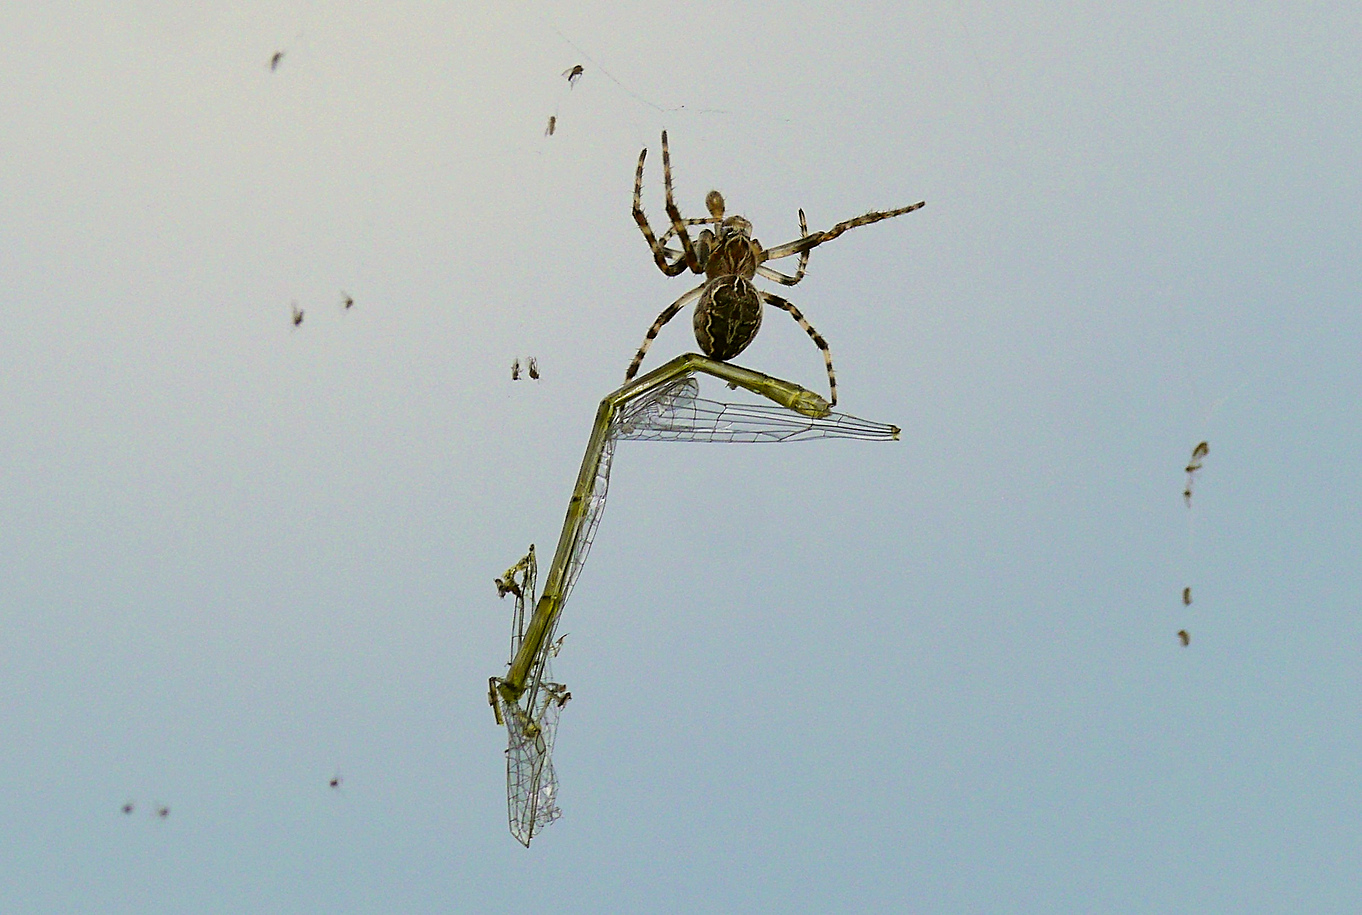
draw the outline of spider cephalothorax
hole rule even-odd
[[[709,217],[682,219],[673,197],[667,134],[662,132],[663,163],[666,209],[672,224],[660,240],[656,238],[641,207],[641,188],[646,148],[641,152],[637,166],[632,213],[653,253],[656,264],[667,276],[675,276],[687,270],[707,276],[705,283],[689,291],[660,314],[626,372],[626,380],[633,378],[656,334],[690,301],[697,298],[694,325],[697,342],[708,357],[723,360],[732,359],[745,349],[760,328],[763,302],[789,312],[823,353],[830,385],[830,405],[837,404],[836,380],[828,345],[797,308],[781,297],[758,290],[753,281],[757,275],[784,285],[795,285],[803,278],[810,250],[850,229],[896,216],[923,207],[924,202],[885,212],[874,211],[841,223],[826,232],[808,233],[804,212],[799,210],[801,235],[798,240],[767,250],[752,235],[752,223],[740,216],[725,216],[725,201],[716,189],[705,196]],[[763,262],[799,254],[796,273],[790,277],[766,266]],[[688,226],[707,226],[693,243],[689,236]],[[681,246],[679,250],[666,245],[674,235]]]

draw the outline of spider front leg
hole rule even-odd
[[[648,331],[642,344],[627,369],[625,378],[628,382],[634,377],[651,344],[662,328],[667,323],[689,302],[700,295],[706,287],[702,284],[686,293],[661,313]]]
[[[829,347],[825,340],[807,320],[793,303],[773,294],[765,292],[759,292],[759,297],[765,302],[790,313],[799,325],[809,336],[822,353],[824,358],[830,386],[830,394],[829,407],[835,407],[837,400],[837,390],[836,379]]]
[[[704,269],[700,264],[686,228],[686,222],[682,217],[674,201],[667,132],[663,130],[661,136],[666,210],[682,246],[686,266],[695,273],[703,273]]]
[[[914,211],[925,206],[925,200],[918,203],[888,211],[873,211],[837,224],[832,229],[807,235],[795,241],[770,249],[764,253],[764,259],[770,260],[808,251],[821,244],[832,240],[852,228],[870,224]]]
[[[634,218],[652,251],[655,262],[662,272],[670,277],[679,275],[687,269],[684,250],[675,262],[668,262],[667,257],[667,249],[658,241],[651,228],[641,206],[641,190],[645,157],[647,151],[645,147],[640,154],[637,167],[632,210]]]
[[[809,256],[809,248],[799,252],[800,256],[795,276],[788,276],[763,265],[758,265],[755,272],[767,279],[789,286],[795,285],[803,279]],[[799,215],[801,234],[801,239],[807,236],[807,225],[804,211],[800,208]]]

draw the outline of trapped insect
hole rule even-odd
[[[531,380],[539,380],[540,376],[538,368],[536,357],[530,357],[528,361],[528,374]]]
[[[135,808],[133,801],[129,800],[121,807],[121,812],[126,815],[129,815],[133,813]]]
[[[304,317],[304,311],[298,307],[297,302],[295,301],[291,303],[292,317],[292,322],[295,327],[300,325],[303,321]]]
[[[550,116],[548,120],[546,129],[545,130],[545,136],[553,136],[556,129],[556,116]]]
[[[342,290],[343,304],[344,309],[348,311],[354,304],[354,299],[347,293]]]
[[[1182,594],[1182,601],[1185,606],[1190,606],[1192,602],[1191,591],[1190,587],[1184,587]]]
[[[837,404],[836,378],[828,345],[795,305],[781,297],[757,289],[752,281],[757,276],[791,287],[803,279],[810,250],[854,228],[898,216],[925,206],[925,201],[889,211],[873,211],[838,224],[828,231],[808,233],[803,209],[799,211],[801,238],[766,250],[752,235],[752,224],[741,215],[725,216],[725,200],[718,190],[709,191],[705,199],[709,217],[683,218],[674,201],[667,133],[661,135],[666,209],[671,225],[659,240],[654,234],[640,204],[646,147],[640,154],[637,167],[632,212],[661,272],[670,277],[687,271],[707,277],[702,284],[684,294],[658,316],[626,372],[626,381],[633,378],[658,332],[687,304],[695,299],[694,328],[697,342],[707,356],[724,362],[737,357],[751,342],[760,328],[763,302],[788,312],[823,353],[830,387],[830,407]],[[799,255],[796,271],[791,277],[766,266],[764,262]],[[693,242],[689,234],[689,226],[707,226]],[[667,245],[674,235],[681,248]]]
[[[564,71],[562,75],[566,78],[571,88],[575,87],[576,81],[584,74],[584,67],[578,64]]]
[[[1183,647],[1190,645],[1190,634],[1184,629],[1177,633]]]
[[[517,356],[513,361],[511,369],[511,377],[513,381],[519,381],[521,369],[519,360]]]
[[[276,70],[283,57],[285,52],[281,51],[276,51],[272,56],[270,62],[270,68],[272,72]]]

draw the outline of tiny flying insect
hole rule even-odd
[[[545,136],[553,136],[556,129],[556,116],[550,116],[545,130]]]
[[[1192,602],[1191,591],[1190,587],[1185,587],[1182,592],[1182,601],[1185,606],[1190,606]]]
[[[576,81],[584,74],[584,67],[578,64],[564,71],[562,75],[566,78],[571,88],[575,87]]]
[[[135,808],[133,800],[128,800],[120,809],[123,814],[128,815],[132,814]]]
[[[329,780],[329,787],[333,789],[338,789],[342,783],[343,780],[338,770],[335,775]]]
[[[1184,629],[1177,633],[1182,645],[1185,647],[1190,644],[1190,634]]]
[[[304,318],[304,310],[299,308],[296,301],[291,303],[292,317],[292,322],[295,327],[301,324]]]
[[[270,68],[272,72],[276,70],[284,55],[285,51],[276,51],[272,56],[270,62]]]
[[[168,806],[161,805],[156,808],[156,816],[162,819],[168,818],[170,811]]]
[[[343,303],[344,309],[348,311],[354,304],[354,299],[342,289]]]
[[[539,380],[540,376],[538,368],[536,357],[529,357],[528,364],[528,374],[531,380]]]
[[[1209,451],[1208,443],[1203,441],[1194,447],[1190,461],[1185,468],[1187,476],[1186,485],[1183,494],[1187,507],[1191,508],[1192,493],[1195,473],[1203,468],[1202,459],[1208,455]]]
[[[511,369],[511,377],[514,382],[520,380],[520,362],[518,356],[513,361]]]

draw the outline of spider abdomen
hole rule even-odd
[[[762,317],[762,303],[753,284],[742,276],[730,275],[714,278],[707,283],[694,312],[694,328],[697,342],[707,356],[720,360],[728,360],[737,356],[748,346],[759,330]]]

